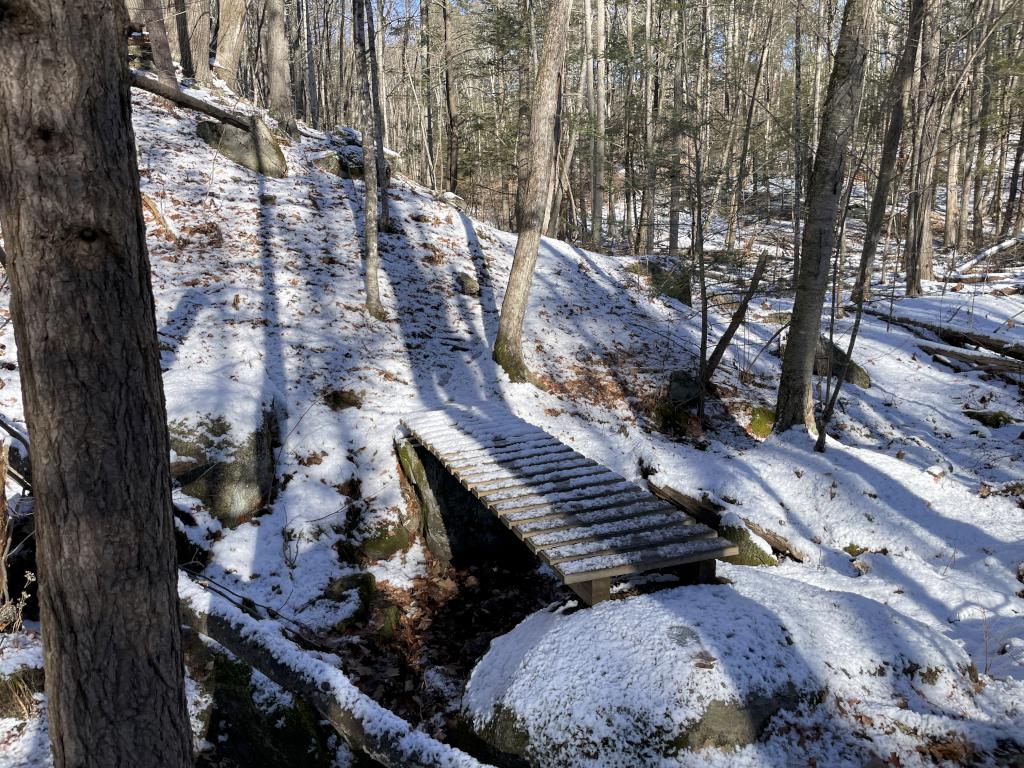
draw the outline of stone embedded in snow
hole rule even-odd
[[[774,736],[772,717],[781,711],[832,705],[833,698],[873,703],[872,717],[904,720],[916,728],[951,711],[975,712],[968,657],[955,643],[878,603],[850,593],[830,592],[760,570],[729,568],[735,586],[711,585],[678,588],[605,603],[569,615],[539,611],[495,642],[473,671],[463,701],[464,713],[478,735],[497,750],[523,759],[532,766],[652,766],[704,747],[732,749]]]
[[[364,156],[362,148],[357,145],[347,145],[337,150],[330,152],[316,159],[315,163],[320,169],[339,177],[343,178],[362,179],[364,174]]]
[[[186,494],[200,500],[211,514],[229,526],[258,511],[269,498],[275,477],[274,445],[279,438],[278,420],[273,393],[248,384],[213,376],[174,372],[164,378],[172,456],[171,473]]]
[[[251,170],[271,177],[282,178],[287,175],[287,164],[283,153],[277,140],[267,126],[260,119],[254,119],[254,131],[246,131],[233,126],[214,121],[200,121],[196,129],[199,137],[228,159]]]
[[[830,372],[833,377],[837,376],[840,368],[847,359],[846,351],[824,337],[819,337],[815,353],[813,373],[822,377]],[[871,380],[867,370],[850,358],[846,368],[845,381],[864,389],[870,388]]]
[[[456,274],[456,285],[459,292],[464,295],[472,297],[479,297],[481,294],[481,289],[478,281],[473,276],[466,272],[460,272]]]

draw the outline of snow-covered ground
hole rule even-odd
[[[326,174],[313,164],[325,141],[305,136],[284,148],[290,171],[285,179],[263,178],[222,158],[195,135],[195,116],[143,93],[133,92],[142,190],[161,217],[146,211],[157,316],[170,415],[197,407],[248,423],[272,401],[280,414],[279,491],[269,512],[233,528],[223,527],[180,492],[176,502],[192,511],[212,556],[204,577],[309,629],[323,633],[356,611],[358,594],[324,597],[329,584],[364,567],[339,558],[339,550],[396,525],[405,509],[392,442],[402,413],[454,404],[499,403],[632,480],[649,475],[697,498],[704,496],[789,541],[804,562],[787,559],[767,575],[737,566],[722,569],[735,586],[687,588],[618,600],[573,615],[536,614],[514,632],[537,646],[568,647],[595,622],[638,640],[612,655],[613,672],[581,690],[583,655],[561,667],[529,668],[531,676],[569,675],[577,699],[544,698],[553,708],[541,728],[565,727],[564,715],[598,717],[595,701],[650,708],[651,697],[674,724],[686,721],[693,702],[649,687],[681,684],[659,639],[703,605],[720,604],[721,624],[702,629],[699,642],[727,671],[742,668],[743,643],[717,637],[748,621],[752,632],[776,615],[795,646],[779,663],[798,658],[793,680],[830,691],[836,702],[779,719],[767,741],[733,756],[710,749],[666,763],[781,765],[814,759],[818,765],[865,764],[869,753],[898,766],[961,759],[915,748],[952,732],[972,744],[972,759],[998,765],[1005,740],[1024,732],[1024,525],[1024,414],[1020,391],[1004,380],[947,368],[920,349],[921,337],[875,316],[865,316],[854,357],[873,378],[869,390],[846,385],[826,454],[814,453],[805,432],[759,440],[745,432],[753,407],[773,405],[779,367],[772,314],[789,310],[788,298],[758,298],[722,366],[719,399],[709,409],[717,428],[688,441],[671,438],[655,429],[653,411],[673,370],[693,368],[700,318],[676,300],[652,295],[647,280],[626,269],[634,260],[604,256],[553,240],[543,240],[525,331],[525,357],[547,388],[510,383],[489,356],[516,237],[475,220],[402,179],[391,188],[395,233],[381,235],[382,297],[390,319],[380,322],[365,314],[360,266],[361,184]],[[1024,341],[1024,297],[993,292],[1024,280],[1022,275],[1001,285],[967,285],[956,292],[937,282],[919,300],[896,297],[894,314]],[[834,669],[856,670],[854,682],[900,653],[942,668],[946,683],[913,693],[914,673],[855,692]],[[0,720],[0,764],[45,764],[41,700],[35,718]],[[426,572],[421,543],[369,568],[379,581],[403,591]],[[597,740],[593,749],[561,755],[559,765],[655,765]],[[24,418],[16,365],[0,365],[0,412],[17,422]],[[514,639],[496,640],[480,675],[521,662]],[[1002,427],[985,427],[964,410],[1003,411],[1015,421]],[[485,710],[501,686],[470,687],[469,711]],[[0,332],[6,364],[17,360],[10,324]],[[479,298],[458,291],[460,272],[480,282]],[[338,391],[354,394],[358,407],[331,407]],[[837,322],[836,341],[843,346],[852,318]],[[0,662],[6,663],[13,640],[0,637]],[[882,626],[893,617],[907,620],[904,631]],[[972,663],[980,675],[975,686],[961,667]],[[712,342],[729,318],[714,316]],[[888,313],[888,295],[875,305]]]

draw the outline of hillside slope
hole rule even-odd
[[[855,356],[872,377],[870,389],[847,386],[827,453],[815,454],[805,433],[759,440],[746,431],[753,406],[771,406],[779,364],[769,352],[758,354],[779,330],[769,316],[790,308],[785,298],[765,298],[728,353],[709,433],[680,439],[658,432],[655,415],[672,371],[693,369],[700,321],[687,306],[654,293],[628,260],[595,254],[552,239],[543,241],[525,332],[526,359],[548,388],[510,383],[489,357],[516,237],[475,220],[408,181],[395,180],[391,192],[395,232],[382,234],[382,299],[391,319],[377,322],[363,311],[360,261],[361,185],[320,171],[315,162],[329,142],[307,135],[284,147],[290,171],[286,179],[265,178],[230,163],[195,135],[196,117],[147,94],[132,94],[169,417],[211,412],[253,429],[262,410],[279,413],[278,489],[270,508],[235,527],[225,527],[179,489],[175,500],[196,522],[187,532],[210,553],[203,574],[226,589],[326,635],[361,609],[358,587],[332,592],[331,585],[368,569],[413,614],[430,558],[419,541],[378,563],[351,556],[369,541],[389,541],[408,513],[392,444],[401,414],[413,410],[496,401],[631,479],[649,476],[692,496],[708,498],[790,541],[806,561],[783,560],[763,592],[767,601],[831,590],[886,606],[971,661],[983,675],[979,692],[965,692],[962,681],[945,690],[956,706],[941,714],[925,695],[913,734],[898,730],[902,716],[890,701],[839,704],[830,716],[861,725],[821,736],[826,746],[798,743],[780,730],[765,753],[754,747],[720,759],[729,764],[773,764],[779,758],[851,760],[863,749],[909,751],[903,766],[932,758],[913,749],[929,734],[956,730],[977,744],[975,756],[994,761],[999,733],[1024,722],[1024,604],[1021,595],[1024,408],[1008,382],[943,366],[920,349],[921,337],[867,316]],[[1022,338],[1013,321],[1024,309],[1021,295],[1001,296],[985,285],[954,293],[934,284],[925,299],[897,302],[897,308]],[[0,340],[5,347],[0,408],[9,419],[23,419],[13,336],[9,323]],[[434,670],[434,694],[458,711],[463,677]],[[32,728],[0,719],[0,743],[27,751]],[[726,565],[720,572],[741,586],[746,600],[759,600],[747,568]],[[851,658],[870,641],[874,619],[847,629]],[[816,674],[827,674],[813,645],[815,615],[810,611],[803,650]],[[964,410],[1005,411],[1011,423],[985,427]],[[461,274],[479,283],[479,297],[460,291]],[[422,727],[445,736],[435,711]],[[713,317],[712,341],[728,318]]]

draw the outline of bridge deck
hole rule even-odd
[[[610,578],[736,555],[736,547],[673,506],[602,465],[587,458],[539,428],[505,411],[449,410],[411,413],[400,420],[408,433],[489,509],[589,605],[609,597]]]

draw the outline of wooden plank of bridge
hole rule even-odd
[[[588,606],[609,598],[611,578],[702,562],[737,554],[737,547],[649,491],[583,455],[541,429],[502,409],[478,407],[416,412],[400,419],[406,431],[546,563]]]

